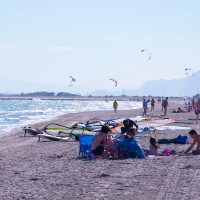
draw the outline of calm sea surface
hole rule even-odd
[[[83,112],[88,111],[113,110],[113,102],[109,101],[108,102],[104,101],[50,101],[38,100],[34,101],[28,100],[0,100],[0,133],[6,132],[18,127],[26,126],[26,125],[43,121],[62,114],[68,113]],[[132,109],[141,108],[143,103],[139,102],[129,102],[122,101],[118,102],[118,106],[119,104],[118,110]]]

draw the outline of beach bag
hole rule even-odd
[[[180,135],[176,138],[175,143],[180,144],[187,144],[187,136],[182,136]]]

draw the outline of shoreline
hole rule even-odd
[[[19,127],[17,127],[9,131],[0,133],[0,138],[3,137],[5,137],[7,135],[14,134],[12,133],[18,132],[24,127],[40,128],[44,128],[40,126],[43,126],[46,122],[47,124],[52,123],[54,123],[61,119],[61,118],[65,117],[65,115],[75,114],[82,113],[91,113],[91,116],[94,112],[94,114],[98,112],[105,112],[109,111],[114,113],[115,114],[113,111],[113,109],[110,110],[93,111],[88,111],[78,112],[68,113],[60,115],[55,116],[46,120],[40,121],[41,122],[36,122],[31,124],[27,124]],[[128,110],[141,110],[141,114],[143,112],[143,108],[133,108],[135,109],[130,109],[118,110],[118,114],[120,110],[124,112]],[[171,101],[168,103],[172,102],[177,104],[181,104],[183,102],[179,101]],[[72,121],[72,123],[67,126],[69,126],[73,123]],[[102,115],[102,113],[98,113],[101,115]],[[130,116],[128,117],[132,117],[134,116]],[[123,117],[119,117],[117,118],[121,118]],[[85,123],[87,122],[86,120]]]
[[[100,104],[98,102],[97,104],[99,107],[95,108],[97,107],[92,108],[94,109],[93,111],[89,111],[91,110],[90,103],[87,103],[87,107],[86,111],[84,110],[81,111],[81,109],[75,111],[66,109],[64,108],[56,110],[53,111],[49,117],[47,113],[46,115],[45,112],[41,114],[41,118],[38,122],[37,119],[37,115],[32,115],[33,117],[35,116],[35,118],[31,121],[35,121],[36,122],[27,123],[23,123],[23,121],[19,121],[18,123],[22,125],[15,126],[14,124],[10,124],[10,130],[6,131],[0,133],[0,138],[2,134],[3,135],[6,135],[13,131],[14,129],[27,126],[32,126],[35,124],[43,123],[43,121],[51,121],[55,119],[60,116],[67,114],[78,113],[92,112],[105,111],[112,111],[113,109],[111,104],[106,104],[109,102],[105,102],[102,104],[108,107],[104,107],[98,105]],[[134,107],[132,108],[133,110],[138,108],[142,107],[142,106],[141,102],[131,102],[130,106]],[[129,103],[125,104],[125,106],[123,102],[120,108],[119,106],[119,110],[123,109],[124,110],[129,110]],[[83,106],[82,104],[79,105]],[[95,110],[96,108],[98,110]],[[123,108],[125,107],[126,109]],[[126,102],[125,100],[124,102]],[[96,103],[94,104],[96,105]],[[91,105],[93,105],[92,103]],[[108,105],[110,106],[107,106]]]

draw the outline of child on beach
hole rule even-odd
[[[190,136],[193,140],[193,142],[190,147],[186,150],[184,154],[186,154],[190,152],[194,147],[197,142],[197,146],[196,150],[193,150],[192,153],[194,155],[198,155],[200,150],[200,135],[198,135],[196,131],[193,129],[194,130],[190,130],[189,135],[190,133]]]
[[[196,124],[198,124],[198,120],[200,112],[200,98],[198,98],[198,100],[195,106],[195,110],[197,115],[196,120]]]
[[[150,155],[160,155],[162,154],[158,152],[158,148],[160,148],[159,144],[158,143],[154,137],[151,137],[150,139],[150,143],[151,145],[149,147],[150,151]]]

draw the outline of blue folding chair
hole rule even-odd
[[[94,136],[84,135],[79,135],[79,156],[82,155],[80,156],[84,156],[88,155],[90,146],[91,146],[92,140]]]

